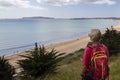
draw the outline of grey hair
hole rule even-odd
[[[99,42],[101,38],[101,33],[99,29],[92,29],[90,34],[88,34],[90,38],[93,42]]]

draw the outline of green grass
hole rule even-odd
[[[43,80],[80,80],[80,75],[82,68],[81,70],[82,66],[81,67],[82,64],[80,59],[82,58],[83,51],[79,51],[81,52],[78,51],[74,53],[72,53],[67,56],[60,62],[61,66],[59,66],[59,69],[57,74],[48,76]]]
[[[56,74],[52,75],[48,75],[44,80],[82,80],[80,79],[80,75],[82,68],[82,66],[81,59],[83,55],[83,50],[79,50],[81,51],[77,51],[68,55],[64,57],[62,61],[58,64],[62,65],[58,67],[58,70]],[[120,55],[116,55],[118,56],[111,56],[109,61],[110,69],[110,80],[120,80],[120,76],[119,78],[120,72]],[[42,80],[40,79],[28,79],[31,80]],[[19,80],[18,78],[17,80]]]
[[[82,68],[82,64],[80,58],[82,58],[82,55],[80,55],[84,53],[82,52],[76,52],[78,53],[74,53],[72,56],[72,54],[68,56],[64,59],[63,58],[62,64],[64,65],[60,66],[60,68],[57,74],[49,76],[48,76],[43,80],[80,80],[80,75]],[[109,61],[110,71],[110,80],[120,80],[120,76],[119,78],[120,74],[120,55],[116,55],[118,56],[111,56]]]
[[[110,68],[110,80],[120,80],[120,55],[116,55],[118,56],[113,56],[111,57]]]

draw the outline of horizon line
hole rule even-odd
[[[0,18],[1,19],[23,19],[32,18],[30,19],[35,18],[47,18],[60,19],[98,19],[96,18],[100,19],[98,18],[103,19],[101,18],[105,19],[108,18],[113,19],[111,18],[115,19],[113,18],[120,19],[120,17],[110,16],[112,17],[70,17],[66,18],[65,16],[65,18],[59,17],[54,17],[42,16],[24,16],[26,17],[22,17],[10,18]]]

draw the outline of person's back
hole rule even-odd
[[[83,61],[83,67],[84,65],[83,72],[81,72],[85,75],[83,80],[105,80],[108,76],[109,75],[108,70],[108,59],[109,55],[107,47],[105,45],[101,44],[100,43],[99,41],[101,37],[101,34],[99,30],[95,29],[89,34],[89,35],[92,42],[87,45],[87,47],[84,52]]]

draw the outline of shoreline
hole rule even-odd
[[[46,50],[49,51],[53,49],[54,49],[60,53],[65,53],[65,55],[67,55],[73,52],[82,48],[85,48],[88,42],[90,41],[88,36],[85,36],[75,39],[67,41],[54,44],[52,44],[45,46]],[[19,73],[21,70],[17,63],[15,63],[19,60],[21,60],[25,58],[18,56],[20,55],[24,55],[29,54],[29,51],[25,51],[23,52],[14,54],[4,57],[7,59],[8,59],[10,64],[15,67],[17,73]]]
[[[73,52],[82,48],[85,48],[87,44],[90,40],[88,36],[82,36],[82,37],[75,39],[67,41],[54,44],[51,44],[44,47],[48,50],[48,51],[53,49],[54,47],[55,50],[60,52],[61,53],[67,53],[64,55],[68,55],[68,54]],[[17,53],[4,57],[7,59],[9,59],[9,63],[15,67],[16,71],[16,72],[20,72],[20,69],[16,62],[18,60],[25,59],[19,56],[20,55],[25,55],[30,53],[27,51],[23,51],[25,52]],[[118,23],[115,27],[114,25],[113,28],[119,31],[120,31],[120,20],[116,20],[118,21]],[[104,31],[103,32],[104,34]]]

